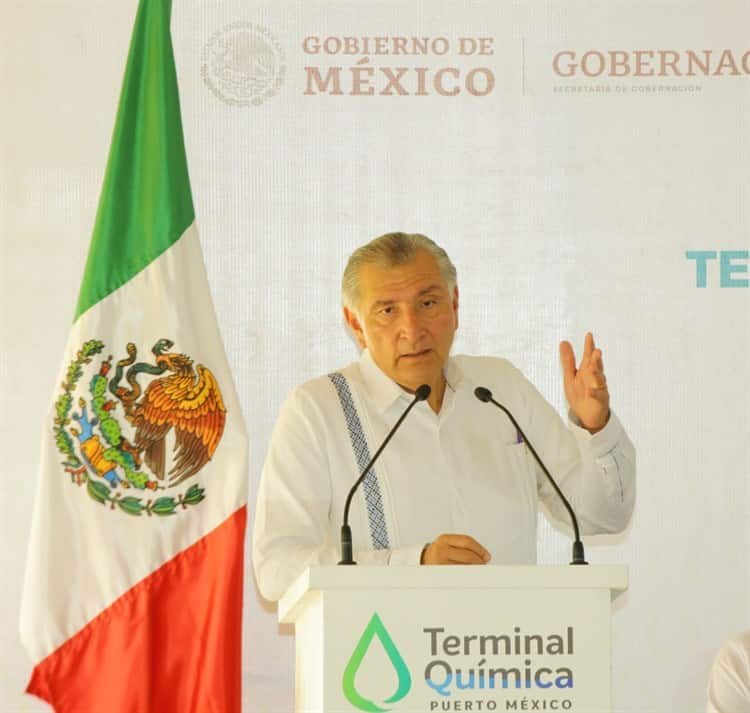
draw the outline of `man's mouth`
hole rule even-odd
[[[426,349],[409,353],[401,354],[399,358],[402,359],[418,359],[425,356],[429,354],[433,350],[429,349]]]

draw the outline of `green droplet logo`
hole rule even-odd
[[[353,706],[370,713],[382,713],[390,709],[381,707],[372,701],[361,696],[355,687],[355,677],[374,639],[378,638],[397,674],[398,680],[397,691],[383,702],[390,704],[398,702],[407,695],[411,687],[411,675],[403,659],[377,613],[375,613],[365,629],[344,671],[343,680],[343,690],[347,699]]]

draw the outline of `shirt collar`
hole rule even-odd
[[[380,413],[384,413],[399,400],[411,400],[413,396],[383,372],[375,362],[369,350],[365,349],[362,353],[359,364],[363,381],[370,397]],[[446,388],[455,392],[463,378],[462,371],[453,358],[449,357],[443,371],[447,384]]]
[[[453,358],[449,356],[445,367],[443,371],[447,384],[447,388],[455,392],[459,387],[463,379],[463,372]]]

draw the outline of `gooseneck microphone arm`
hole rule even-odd
[[[343,522],[341,529],[341,560],[338,565],[355,565],[353,558],[352,538],[351,529],[348,522],[350,506],[353,496],[358,488],[406,417],[416,404],[427,399],[432,391],[429,385],[423,384],[415,391],[413,399],[397,421],[350,490],[345,503]]]
[[[574,537],[571,565],[583,565],[588,564],[585,560],[584,546],[581,540],[577,518],[569,502],[560,489],[552,476],[538,455],[532,444],[510,411],[503,405],[494,399],[491,390],[480,386],[475,389],[474,394],[480,401],[493,404],[505,413],[518,431],[535,460],[545,474],[570,515],[574,530]]]

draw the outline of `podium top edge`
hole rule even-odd
[[[586,566],[552,565],[487,566],[471,567],[458,565],[426,566],[348,566],[322,565],[306,569],[289,588],[278,602],[278,616],[280,623],[294,621],[294,610],[306,594],[316,591],[345,590],[454,589],[609,589],[613,600],[628,588],[628,568],[624,565],[590,565]]]

